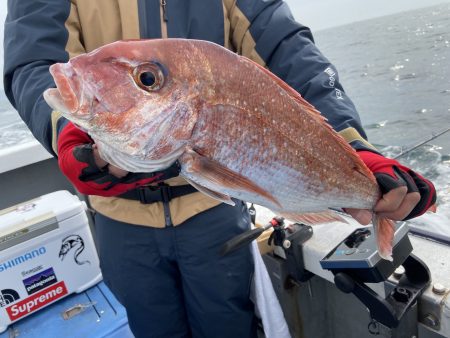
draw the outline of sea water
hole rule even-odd
[[[341,81],[347,93],[353,100],[359,112],[370,142],[378,147],[383,154],[392,157],[445,129],[450,127],[450,3],[440,5],[383,17],[320,31],[315,34],[316,43],[322,51],[338,69]],[[428,227],[450,239],[450,132],[447,133],[399,158],[400,162],[423,174],[434,182],[438,193],[438,209],[436,214],[427,214],[411,221],[413,225]]]

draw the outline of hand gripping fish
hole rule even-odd
[[[164,169],[178,159],[181,167],[180,175],[202,192],[226,203],[233,204],[231,197],[255,203],[293,220],[309,221],[315,218],[301,214],[326,211],[332,208],[355,208],[372,210],[381,195],[376,179],[349,144],[334,131],[319,112],[283,81],[261,66],[218,45],[204,41],[179,39],[119,41],[102,47],[89,53],[75,57],[65,64],[56,64],[49,67],[58,88],[47,89],[43,96],[50,106],[89,134],[97,144],[101,157],[110,163],[131,172],[150,172]],[[392,221],[379,217],[374,217],[379,253],[384,259],[391,259],[394,228]]]

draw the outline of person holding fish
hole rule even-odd
[[[286,3],[280,0],[167,1],[147,0],[59,1],[9,0],[5,29],[5,93],[37,139],[57,158],[62,171],[80,192],[87,195],[95,212],[95,227],[104,281],[126,308],[131,329],[136,337],[257,337],[254,308],[249,296],[253,265],[250,248],[243,248],[223,257],[219,253],[221,246],[229,239],[249,229],[250,220],[245,201],[254,202],[296,219],[307,213],[342,208],[364,225],[374,218],[378,231],[380,256],[390,259],[394,221],[420,216],[436,202],[436,191],[430,181],[394,160],[385,158],[368,142],[356,109],[340,83],[336,69],[318,50],[309,29],[294,20]]]

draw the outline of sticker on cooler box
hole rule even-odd
[[[56,283],[57,279],[54,272],[52,268],[49,268],[23,280],[24,285],[26,290],[29,295],[33,294],[47,287],[48,286]]]
[[[61,281],[25,299],[13,305],[6,308],[6,310],[11,321],[16,320],[33,312],[47,305],[68,294],[67,289],[63,281]]]
[[[22,277],[25,277],[31,274],[33,274],[43,269],[43,266],[41,265],[34,267],[28,270],[22,271],[21,273]]]
[[[18,292],[12,289],[2,289],[4,290],[0,290],[0,307],[4,307],[20,299]]]
[[[21,213],[27,212],[31,211],[35,209],[36,205],[35,203],[26,203],[28,204],[19,205],[15,210],[16,212]]]
[[[4,262],[0,264],[0,272],[1,272],[19,265],[27,261],[35,258],[46,253],[46,247],[43,246],[39,248],[25,253],[25,254],[18,256],[8,261]]]
[[[81,236],[77,235],[69,235],[63,239],[59,254],[59,258],[63,261],[66,256],[69,252],[73,252],[73,258],[76,264],[81,265],[86,263],[91,264],[89,260],[80,261],[78,258],[80,254],[84,251],[85,246],[84,245],[84,241]]]

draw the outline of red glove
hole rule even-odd
[[[108,165],[100,169],[96,164],[93,152],[93,140],[86,133],[82,131],[73,124],[70,121],[63,129],[59,135],[58,140],[58,163],[61,170],[64,174],[80,193],[89,195],[112,196],[117,196],[129,190],[148,184],[162,181],[179,175],[179,165],[176,163],[164,171],[151,173],[130,173],[120,178],[113,175],[108,171]]]
[[[414,192],[420,193],[420,200],[408,215],[403,219],[406,220],[419,216],[426,212],[436,201],[436,191],[434,186],[430,181],[408,168],[402,165],[394,159],[390,159],[369,151],[358,151],[359,156],[374,174],[380,187],[381,191],[383,195],[396,188],[403,186],[407,186],[407,194]]]

